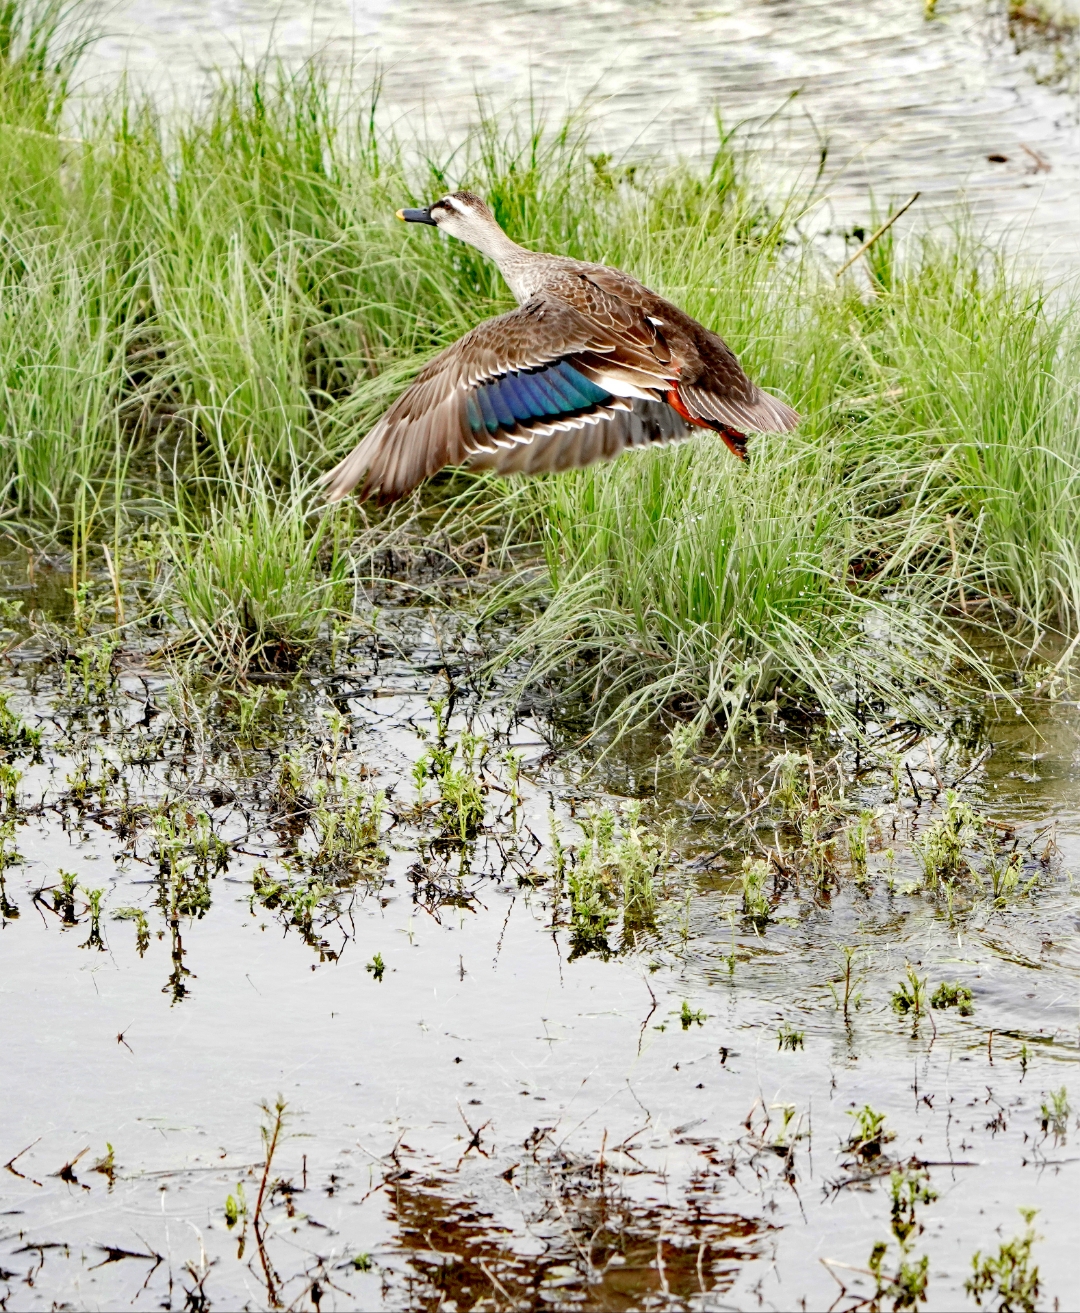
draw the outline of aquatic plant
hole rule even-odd
[[[15,819],[9,819],[0,823],[0,920],[13,920],[19,917],[19,907],[8,898],[6,880],[7,867],[23,859],[14,842],[15,828]]]
[[[965,1288],[981,1309],[984,1302],[991,1303],[1002,1313],[1034,1313],[1040,1291],[1039,1268],[1031,1263],[1033,1245],[1042,1238],[1036,1234],[1033,1225],[1038,1209],[1020,1208],[1020,1212],[1026,1227],[1022,1234],[1000,1244],[997,1254],[983,1254],[980,1249],[972,1257],[973,1275],[965,1281]]]
[[[101,903],[105,893],[105,889],[85,889],[90,917],[90,927],[87,940],[79,947],[84,948],[95,948],[100,951],[105,951],[105,945],[102,939],[100,923],[101,917]]]
[[[881,1157],[885,1144],[896,1138],[895,1132],[886,1129],[886,1114],[878,1112],[868,1104],[857,1110],[849,1110],[848,1115],[854,1118],[855,1122],[845,1148],[865,1160]]]
[[[930,1006],[935,1009],[945,1009],[955,1006],[961,1016],[969,1016],[973,1014],[973,995],[971,989],[957,982],[942,982],[930,997]]]
[[[129,920],[135,922],[136,934],[136,946],[139,957],[143,957],[150,942],[149,924],[144,909],[131,907],[115,908],[112,913],[113,920]]]
[[[858,882],[864,881],[867,877],[868,840],[875,821],[875,812],[863,810],[855,821],[847,827],[846,834],[849,858],[854,879]]]
[[[379,845],[384,798],[380,791],[370,795],[357,780],[343,773],[331,781],[319,781],[313,788],[313,806],[307,820],[316,845],[309,859],[313,871],[357,873],[377,868],[386,858]]]
[[[785,1021],[777,1032],[778,1044],[778,1050],[788,1050],[793,1052],[805,1048],[805,1032],[796,1029]]]
[[[60,878],[60,888],[53,890],[53,910],[59,914],[64,925],[69,926],[77,923],[74,895],[78,885],[78,874],[61,870],[57,872]]]
[[[769,863],[759,858],[746,857],[744,861],[741,879],[742,893],[742,909],[744,917],[752,923],[757,930],[763,928],[771,918],[772,906],[765,892],[765,885],[770,873]]]
[[[114,660],[118,645],[115,641],[103,636],[96,636],[79,645],[76,649],[65,656],[63,662],[67,694],[69,698],[85,705],[93,705],[106,699],[115,680]]]
[[[1050,1091],[1048,1099],[1044,1099],[1041,1104],[1039,1118],[1042,1131],[1053,1135],[1055,1142],[1064,1142],[1067,1133],[1068,1121],[1071,1111],[1067,1089],[1064,1085],[1057,1090]]]
[[[238,1181],[235,1194],[231,1193],[227,1196],[223,1211],[226,1225],[231,1230],[240,1219],[247,1216],[248,1210],[243,1183]]]
[[[623,815],[620,838],[615,855],[617,866],[623,912],[624,931],[646,929],[653,925],[657,906],[656,878],[665,858],[663,843],[651,831],[642,820],[640,800],[632,800],[626,807]]]
[[[914,1239],[923,1229],[917,1217],[917,1207],[933,1202],[938,1196],[929,1183],[928,1172],[909,1169],[892,1171],[889,1180],[891,1203],[891,1226],[899,1251],[894,1272],[884,1271],[884,1262],[890,1245],[885,1241],[876,1241],[867,1264],[875,1280],[876,1288],[869,1306],[880,1309],[880,1301],[887,1296],[892,1302],[893,1310],[916,1309],[925,1302],[929,1276],[929,1258],[925,1255],[914,1261],[910,1252]]]
[[[114,1146],[110,1142],[106,1142],[106,1153],[91,1165],[90,1170],[102,1174],[108,1179],[110,1192],[115,1183],[117,1168]]]
[[[643,822],[640,801],[630,800],[620,817],[611,807],[594,808],[580,822],[584,836],[569,867],[561,843],[554,852],[556,862],[562,862],[569,896],[575,949],[581,953],[592,948],[607,952],[606,932],[618,918],[621,904],[623,932],[621,946],[624,951],[634,946],[640,933],[654,930],[658,903],[657,878],[667,858],[664,839]]]
[[[947,791],[943,814],[931,824],[914,847],[923,867],[925,879],[935,889],[941,882],[952,883],[969,870],[964,851],[977,843],[985,821],[954,791]]]
[[[22,777],[22,773],[6,762],[0,762],[0,809],[9,814],[15,813],[17,809],[17,796],[18,784]]]
[[[911,1015],[916,1024],[925,1011],[926,1003],[926,977],[920,978],[912,965],[908,964],[905,979],[900,982],[891,997],[891,1005],[894,1011],[903,1016]]]
[[[842,1008],[845,1018],[849,1017],[849,1007],[860,1008],[862,1003],[862,994],[855,987],[857,978],[854,961],[860,949],[856,946],[843,946],[842,951],[843,956],[842,969],[843,993],[841,997],[833,980],[828,983],[838,1010]]]
[[[22,719],[9,706],[10,694],[0,689],[0,749],[15,756],[34,755],[40,750],[41,740],[41,730],[28,728]]]
[[[1030,879],[1024,889],[1020,891],[1020,880],[1023,869],[1023,858],[1019,852],[1012,852],[1003,857],[993,856],[986,866],[985,876],[989,878],[994,903],[997,907],[1006,906],[1019,889],[1021,894],[1029,892],[1038,880],[1037,874]]]
[[[592,811],[581,823],[584,837],[567,876],[567,887],[570,899],[571,920],[575,949],[580,952],[595,950],[605,953],[608,949],[606,935],[617,915],[612,894],[613,886],[615,815],[609,808]]]
[[[441,761],[437,776],[441,799],[440,814],[446,831],[463,844],[474,837],[484,821],[485,803],[476,759],[478,750],[483,747],[483,741],[466,731],[460,735],[445,760]]]

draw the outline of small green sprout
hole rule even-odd
[[[101,951],[105,951],[105,945],[102,939],[100,927],[101,911],[101,901],[105,893],[104,889],[84,890],[87,898],[91,921],[88,939],[79,947],[84,948],[95,948]]]
[[[90,1170],[105,1175],[108,1179],[110,1191],[114,1183],[116,1175],[115,1153],[113,1145],[107,1141],[106,1146],[107,1153],[91,1165]]]
[[[366,965],[365,970],[372,974],[374,980],[381,982],[384,975],[386,965],[380,952],[376,952],[371,961]]]
[[[858,1010],[862,1003],[862,994],[854,988],[858,979],[855,969],[855,956],[860,951],[858,946],[842,946],[843,960],[841,967],[844,988],[842,998],[836,986],[838,982],[828,981],[837,1009],[842,1009],[847,1019],[852,1005]]]
[[[247,1216],[248,1210],[243,1183],[238,1181],[235,1195],[230,1193],[225,1201],[224,1214],[227,1227],[231,1230],[240,1219]]]
[[[885,1144],[895,1139],[895,1132],[885,1129],[886,1114],[877,1112],[868,1103],[861,1110],[849,1110],[849,1115],[856,1119],[845,1148],[866,1160],[880,1157]]]
[[[1064,1084],[1059,1090],[1049,1092],[1049,1099],[1042,1102],[1039,1115],[1041,1128],[1044,1133],[1052,1134],[1056,1143],[1065,1141],[1071,1109],[1066,1088]]]
[[[916,1022],[925,1011],[926,1000],[925,995],[926,979],[918,977],[913,967],[908,963],[906,979],[901,981],[891,997],[891,1004],[894,1011],[901,1015],[912,1015]]]
[[[355,1270],[363,1272],[371,1271],[373,1264],[370,1254],[364,1253],[358,1253],[352,1260],[352,1264]]]
[[[681,1026],[684,1031],[689,1029],[695,1022],[700,1028],[707,1019],[707,1015],[704,1011],[691,1009],[689,1003],[683,999],[680,1015]]]
[[[771,918],[772,907],[764,891],[769,872],[769,865],[766,861],[747,857],[744,862],[742,878],[742,907],[744,917],[753,923],[756,929],[764,927]]]
[[[64,925],[73,925],[77,923],[77,918],[75,912],[74,897],[78,882],[78,875],[61,870],[58,872],[61,882],[60,889],[53,892],[53,907],[60,915]]]
[[[778,1031],[778,1050],[786,1049],[792,1051],[804,1048],[805,1032],[793,1028],[785,1021]]]
[[[868,858],[869,838],[875,819],[875,812],[864,810],[846,832],[849,857],[853,877],[857,883],[864,883],[868,876],[867,863]]]

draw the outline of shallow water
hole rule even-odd
[[[963,199],[981,229],[1010,232],[1013,244],[1057,272],[1080,268],[1080,48],[1075,31],[1058,39],[1034,22],[1008,22],[1005,0],[941,0],[929,22],[918,0],[871,0],[854,6],[830,0],[720,0],[590,0],[335,0],[310,3],[206,0],[122,0],[100,8],[105,37],[90,50],[83,71],[93,93],[125,67],[158,92],[190,96],[204,70],[272,49],[291,61],[321,50],[365,81],[381,70],[386,118],[404,136],[456,137],[475,117],[477,95],[489,98],[496,110],[533,101],[556,115],[587,100],[594,106],[596,148],[638,156],[707,151],[714,109],[763,150],[769,172],[784,186],[816,169],[821,141],[829,142],[827,199],[813,221],[817,226],[866,224],[872,195],[881,209],[921,188],[923,197],[904,225],[939,221]],[[1074,0],[1065,0],[1065,13],[1078,13]]]
[[[43,738],[40,763],[22,752],[14,840],[25,861],[7,866],[1,983],[0,1296],[6,1307],[337,1308],[829,1308],[848,1308],[873,1291],[866,1263],[876,1240],[891,1240],[890,1169],[927,1173],[937,1199],[918,1207],[911,1256],[929,1255],[929,1307],[966,1308],[971,1256],[1022,1230],[1018,1206],[1036,1207],[1044,1307],[1075,1286],[1077,988],[1078,706],[1040,702],[953,740],[891,736],[911,771],[872,770],[854,782],[855,759],[840,743],[814,742],[817,788],[830,795],[829,754],[844,762],[853,799],[876,812],[866,881],[856,882],[838,837],[817,881],[794,855],[800,840],[774,802],[753,812],[785,736],[742,748],[721,777],[692,762],[676,772],[642,748],[583,779],[581,757],[551,751],[548,725],[471,706],[466,674],[475,646],[454,640],[449,620],[389,608],[377,642],[360,628],[336,660],[275,701],[271,683],[251,718],[229,692],[195,691],[183,698],[144,644],[113,654],[113,676],[85,687],[80,658],[58,662],[41,634],[12,634],[3,689]],[[656,917],[612,923],[606,951],[575,938],[549,840],[552,807],[570,847],[591,804],[627,812],[628,794],[642,794],[650,834],[671,823],[672,857],[658,868]],[[388,797],[381,841],[388,859],[338,883],[336,915],[324,900],[307,926],[265,896],[266,880],[296,880],[311,835],[288,820],[275,785],[285,747],[301,748],[308,775],[333,770]],[[910,844],[941,814],[938,780],[965,776],[964,796],[1002,823],[993,851],[1021,853],[1022,887],[1000,903],[964,879],[953,906],[921,889]],[[465,846],[441,836],[434,809],[418,814],[412,765],[437,733],[430,699],[447,693],[446,668],[459,692],[448,734],[470,722],[486,742],[486,824]],[[181,829],[203,809],[230,850],[193,914],[168,914],[149,813],[169,799]],[[890,1004],[909,962],[928,987],[955,980],[972,989],[974,1012],[926,1009],[916,1021]],[[778,852],[767,924],[744,918],[737,889],[744,856]],[[253,1220],[265,1163],[258,1104],[287,1102],[286,1132],[271,1161],[258,1231]],[[847,1151],[854,1111],[868,1103],[888,1117],[880,1154]],[[61,578],[40,569],[27,601],[62,603]],[[150,942],[139,955],[136,922],[111,917],[122,906],[145,910]],[[241,1181],[249,1214],[228,1228],[224,1208]],[[509,744],[523,755],[520,810],[514,812]],[[98,947],[84,891],[104,888]],[[1063,1086],[1071,1106],[1054,1125],[1041,1110]],[[842,948],[857,948],[845,1013]],[[75,873],[79,888],[65,911],[58,872]]]

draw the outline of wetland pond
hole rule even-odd
[[[62,572],[9,561],[6,595],[25,604],[4,635],[2,1025],[0,1307],[201,1309],[890,1308],[924,1280],[927,1307],[949,1309],[999,1305],[1004,1253],[1014,1277],[1039,1267],[1038,1307],[1067,1307],[1076,1279],[1077,1118],[1077,705],[1055,680],[966,714],[948,736],[867,720],[867,746],[763,718],[758,742],[691,756],[656,739],[586,756],[549,705],[481,701],[472,684],[481,641],[444,610],[406,605],[392,584],[298,676],[235,687],[180,678],[167,631],[116,645],[72,612]]]
[[[147,600],[117,643],[111,585],[98,579],[73,615],[69,563],[13,553],[0,568],[0,1309],[655,1309],[1066,1308],[1075,1303],[1080,1033],[1076,874],[1080,869],[1080,709],[1058,663],[965,711],[940,735],[863,708],[863,737],[779,721],[775,703],[758,708],[759,731],[731,746],[641,734],[607,750],[556,697],[495,690],[477,678],[502,635],[471,626],[465,593],[495,584],[484,550],[439,579],[382,579],[328,635],[301,672],[229,682],[191,673],[190,650]],[[165,67],[185,95],[206,66],[273,37],[288,61],[319,48],[382,77],[383,107],[405,137],[454,135],[475,119],[477,89],[495,104],[601,102],[595,141],[614,154],[694,155],[713,104],[770,154],[784,190],[832,142],[818,222],[835,232],[919,188],[926,198],[908,223],[956,215],[958,199],[994,235],[1012,228],[1049,268],[1077,268],[1077,27],[1049,30],[1038,5],[917,2],[725,4],[458,0],[270,5],[143,2],[105,9],[108,30],[81,66],[88,103],[124,65],[151,83]]]

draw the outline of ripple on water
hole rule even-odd
[[[708,5],[682,0],[642,4],[631,0],[323,0],[313,15],[308,4],[141,1],[107,5],[102,25],[109,33],[86,58],[91,85],[125,67],[161,90],[168,82],[186,96],[201,70],[273,47],[294,60],[326,48],[334,60],[381,74],[387,114],[418,133],[455,134],[475,118],[478,92],[497,108],[532,98],[555,108],[588,100],[596,107],[596,142],[613,151],[692,154],[709,145],[712,108],[719,107],[727,124],[744,123],[783,186],[816,168],[820,140],[830,142],[828,201],[817,220],[822,226],[866,223],[871,193],[882,207],[921,188],[923,215],[950,212],[961,198],[991,235],[1012,229],[1014,244],[1061,272],[1080,266],[1080,88],[1077,84],[1080,41],[1043,42],[1028,28],[1010,30],[1003,0],[943,2],[929,23],[912,0],[869,0],[857,5],[828,0],[743,0]],[[790,108],[766,124],[792,95]]]

